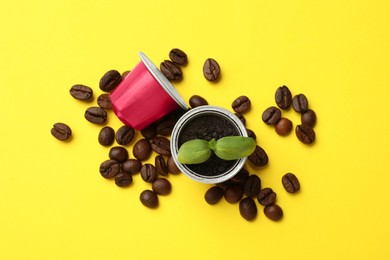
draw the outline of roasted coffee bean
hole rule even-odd
[[[264,214],[270,219],[274,221],[279,221],[283,216],[283,212],[281,208],[276,204],[272,204],[270,205],[265,207],[264,210]]]
[[[248,197],[243,199],[242,199],[239,204],[239,208],[240,214],[243,218],[249,221],[251,221],[255,219],[257,215],[257,207],[254,200],[252,198]]]
[[[267,206],[275,203],[276,201],[276,193],[270,188],[264,188],[263,190],[262,188],[257,196],[257,199],[260,204],[264,206]]]
[[[256,175],[250,175],[247,179],[244,185],[244,192],[247,197],[255,197],[259,194],[261,187],[261,182],[260,178]]]
[[[207,99],[206,101],[203,97],[202,97],[198,95],[195,95],[191,96],[189,100],[189,105],[190,103],[191,108],[193,108],[201,106],[208,105]]]
[[[173,62],[168,60],[164,60],[160,65],[160,71],[170,80],[179,80],[183,78],[182,71],[179,65],[177,65]]]
[[[240,96],[234,100],[232,104],[232,107],[235,112],[239,113],[243,113],[247,112],[250,108],[251,107],[251,103],[250,99],[246,96]]]
[[[256,142],[257,137],[255,133],[250,129],[247,128],[246,130],[248,135],[248,137],[250,137],[254,139]]]
[[[265,166],[268,162],[268,156],[264,149],[257,145],[254,152],[250,155],[248,156],[248,160],[255,166],[261,167],[259,166]]]
[[[225,189],[224,193],[224,197],[226,201],[232,204],[240,201],[244,193],[242,185],[236,184],[232,184]]]
[[[299,191],[300,189],[300,183],[297,177],[292,173],[286,173],[282,178],[282,182],[283,186],[287,192],[291,193],[295,193]]]
[[[142,163],[137,159],[129,159],[125,161],[121,164],[121,167],[122,171],[130,174],[134,174],[140,172],[141,166],[142,168]]]
[[[167,195],[171,192],[172,188],[171,184],[167,179],[163,178],[157,178],[152,184],[152,189],[156,194],[163,195]]]
[[[99,87],[102,91],[109,92],[116,88],[122,80],[121,74],[116,70],[109,70],[111,71],[107,71],[100,80],[99,85]]]
[[[123,80],[128,74],[130,74],[131,71],[129,70],[125,70],[127,71],[122,72],[121,76]]]
[[[128,145],[134,138],[135,134],[135,130],[132,128],[128,126],[124,125],[117,130],[115,137],[118,144],[123,145]]]
[[[84,117],[90,122],[96,124],[102,124],[106,122],[107,118],[107,112],[103,109],[99,107],[89,107],[85,112]]]
[[[150,143],[147,139],[140,139],[134,144],[133,149],[133,153],[134,157],[142,161],[148,159],[152,151],[152,149]]]
[[[282,136],[286,136],[287,135],[291,132],[293,127],[292,123],[289,119],[285,118],[282,118],[276,123],[275,128],[276,133]]]
[[[110,179],[115,177],[120,171],[120,164],[118,161],[110,159],[111,160],[107,160],[102,163],[101,164],[99,170],[101,174],[104,178]]]
[[[241,121],[244,126],[246,125],[246,118],[240,113],[236,112],[235,114],[237,118]]]
[[[249,176],[249,172],[244,168],[242,168],[237,174],[230,179],[231,182],[236,183],[243,185],[244,185],[247,180]]]
[[[144,190],[140,195],[140,200],[143,205],[149,208],[156,208],[158,205],[158,197],[156,193],[151,190]]]
[[[171,155],[170,144],[170,142],[167,138],[158,136],[153,138],[150,141],[151,146],[153,150],[154,151],[159,154],[167,156]]]
[[[164,136],[168,136],[171,134],[174,127],[176,123],[176,121],[172,119],[168,118],[165,119],[158,123],[156,129],[158,134]]]
[[[174,174],[179,174],[181,171],[180,170],[175,163],[172,156],[169,156],[167,162],[168,172]]]
[[[294,110],[299,113],[303,113],[307,111],[308,109],[308,101],[305,95],[303,94],[299,94],[295,96],[294,97],[292,101],[292,105]]]
[[[125,187],[129,186],[132,182],[132,178],[131,174],[123,172],[121,172],[115,176],[115,184],[120,187]]]
[[[297,125],[295,129],[295,131],[296,135],[301,142],[305,144],[310,144],[314,142],[316,136],[314,130],[309,126],[305,125],[301,124],[303,125]]]
[[[60,123],[54,123],[52,130],[51,128],[51,134],[57,139],[63,141],[67,140],[71,137],[72,133],[71,129],[67,124],[58,122]]]
[[[275,100],[278,107],[285,110],[289,108],[291,106],[292,100],[292,96],[291,92],[287,86],[283,85],[284,86],[279,87],[276,92],[275,95]]]
[[[274,125],[280,120],[281,116],[281,112],[279,108],[272,106],[268,108],[263,112],[262,117],[263,122],[268,125]]]
[[[150,139],[156,136],[157,136],[157,130],[155,124],[153,124],[149,125],[149,126],[145,128],[140,131],[142,136],[147,139]]]
[[[127,160],[128,158],[128,151],[124,147],[118,146],[114,146],[116,147],[112,147],[109,152],[109,158],[113,160],[115,160],[119,162],[123,162]]]
[[[177,48],[173,48],[169,53],[169,58],[174,62],[180,65],[185,65],[187,63],[188,59],[186,53],[179,49]]]
[[[107,110],[111,110],[112,109],[112,105],[110,95],[108,94],[103,94],[99,95],[97,99],[97,103],[99,106],[100,107]]]
[[[168,168],[164,158],[162,155],[157,155],[155,158],[155,167],[157,171],[160,175],[164,176],[168,175]]]
[[[153,183],[157,178],[158,177],[156,169],[152,164],[147,163],[142,166],[140,171],[142,179],[146,182]]]
[[[316,120],[316,115],[314,111],[310,109],[307,110],[307,111],[301,114],[301,123],[304,125],[306,125],[313,128],[315,126]]]
[[[204,196],[205,201],[209,204],[212,205],[213,205],[219,202],[223,196],[224,192],[223,188],[222,188],[218,186],[211,186],[206,192]]]
[[[203,68],[203,73],[205,78],[209,81],[215,81],[219,79],[221,71],[220,72],[220,67],[216,60],[215,60],[211,58],[207,58],[205,62]]]
[[[86,101],[91,99],[93,95],[93,91],[90,87],[80,84],[76,84],[71,87],[70,92],[71,96],[76,99]]]
[[[112,145],[115,139],[115,133],[114,129],[108,126],[106,126],[102,128],[99,133],[98,138],[99,143],[104,146],[108,146]]]

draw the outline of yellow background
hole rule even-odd
[[[0,214],[0,259],[390,259],[389,161],[390,129],[389,116],[390,4],[387,0],[328,1],[214,1],[210,0],[190,1],[10,1],[0,0],[0,78],[1,88],[0,137],[1,141]],[[277,201],[286,214],[281,222],[273,222],[265,217],[258,203],[259,214],[254,222],[247,222],[239,215],[238,206],[222,201],[214,206],[207,205],[202,197],[209,186],[192,181],[182,174],[168,176],[174,188],[170,196],[160,196],[160,207],[154,210],[143,207],[139,201],[139,192],[150,187],[137,174],[131,187],[122,189],[99,175],[99,164],[108,158],[108,148],[98,145],[97,137],[100,127],[87,122],[83,116],[85,109],[97,102],[99,78],[109,69],[122,71],[131,69],[139,62],[138,51],[143,51],[156,65],[168,57],[168,53],[174,46],[182,49],[189,55],[189,64],[183,68],[184,80],[174,85],[186,101],[193,94],[203,95],[211,104],[231,109],[231,102],[240,95],[248,95],[252,101],[252,110],[246,114],[247,126],[257,132],[258,142],[267,152],[270,158],[269,165],[263,169],[247,168],[261,177],[264,187],[272,187],[278,195]],[[302,145],[293,134],[282,138],[260,120],[263,109],[275,104],[274,95],[276,88],[284,84],[295,94],[304,93],[318,116],[316,143],[311,146]],[[222,78],[217,84],[208,83],[202,76],[203,61],[209,57],[215,58],[221,64]],[[86,103],[75,100],[69,94],[70,87],[79,82],[95,89],[94,102]],[[71,142],[60,142],[50,135],[51,126],[58,121],[70,124],[74,134]],[[297,195],[288,194],[281,185],[281,176],[288,171],[295,173],[301,182],[302,189]],[[116,129],[123,125],[110,111],[108,124]],[[291,110],[282,114],[298,125],[300,116]]]

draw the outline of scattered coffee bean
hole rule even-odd
[[[169,53],[169,58],[174,62],[180,65],[185,65],[187,63],[188,59],[186,53],[179,49],[177,48],[173,48]]]
[[[314,111],[310,109],[307,110],[307,111],[301,114],[301,123],[304,125],[306,125],[313,128],[315,126],[316,120],[316,115]]]
[[[129,159],[125,161],[121,164],[121,169],[122,171],[130,174],[134,174],[140,172],[141,166],[142,168],[142,163],[137,159]]]
[[[159,174],[163,176],[167,176],[168,174],[168,168],[164,158],[162,155],[157,155],[155,158],[155,167],[158,173]]]
[[[114,129],[108,126],[106,126],[102,128],[99,133],[98,138],[99,143],[104,146],[111,146],[113,143],[115,139],[115,133]]]
[[[248,135],[248,137],[250,137],[254,139],[256,142],[257,137],[255,133],[250,129],[247,128],[246,130]]]
[[[240,201],[239,206],[240,215],[245,219],[249,221],[251,221],[255,219],[257,215],[257,207],[254,200],[248,196]]]
[[[172,156],[169,156],[167,162],[168,172],[174,174],[179,174],[181,171],[180,170],[175,163]]]
[[[309,126],[305,125],[301,124],[303,125],[297,125],[295,129],[295,131],[296,135],[301,142],[305,144],[310,144],[314,142],[316,137],[315,134],[314,129]]]
[[[292,95],[288,87],[284,85],[280,87],[279,87],[276,92],[275,95],[275,100],[278,107],[285,110],[289,108],[291,106],[292,100]]]
[[[118,161],[110,159],[111,160],[107,160],[101,163],[99,170],[99,171],[104,178],[110,179],[115,177],[120,171],[120,164]]]
[[[109,152],[109,158],[113,160],[115,160],[119,162],[123,162],[127,160],[128,158],[128,151],[124,147],[118,146],[114,146],[116,147],[112,147]]]
[[[130,74],[131,71],[129,70],[125,70],[127,71],[122,72],[121,76],[123,80],[128,74]]]
[[[99,106],[100,107],[107,110],[111,110],[112,109],[112,105],[110,95],[108,94],[103,94],[99,95],[97,99],[97,103]]]
[[[58,122],[60,123],[54,123],[52,130],[51,128],[51,134],[57,139],[63,141],[67,140],[71,137],[72,133],[71,129],[67,124]]]
[[[152,149],[150,143],[147,139],[140,139],[134,144],[133,149],[133,156],[141,161],[148,159],[152,151]]]
[[[247,112],[250,108],[251,107],[251,103],[250,99],[246,96],[240,96],[234,100],[232,104],[232,107],[235,112],[239,113],[243,113]]]
[[[274,125],[280,120],[281,116],[281,112],[279,108],[272,106],[268,108],[263,112],[262,117],[263,122],[268,125]]]
[[[144,190],[140,195],[140,200],[143,205],[149,208],[156,208],[158,205],[158,197],[156,193],[151,190]]]
[[[204,196],[205,201],[209,204],[212,205],[213,205],[219,202],[223,196],[224,195],[224,191],[221,187],[217,186],[211,186],[206,192]]]
[[[303,113],[307,111],[308,107],[308,101],[305,95],[303,94],[299,94],[295,96],[294,97],[292,101],[292,105],[294,110],[299,113]]]
[[[270,219],[274,221],[279,221],[283,216],[283,212],[281,208],[276,204],[272,204],[270,205],[265,207],[264,210],[264,214]]]
[[[89,107],[85,112],[84,117],[90,122],[96,124],[102,124],[106,122],[107,118],[107,112],[103,109],[99,107]]]
[[[191,108],[200,107],[198,106],[208,105],[207,99],[206,101],[203,97],[202,97],[198,95],[195,95],[191,96],[189,100],[189,105],[190,103]]]
[[[116,70],[109,70],[111,71],[107,71],[100,80],[99,85],[99,87],[102,91],[109,92],[115,89],[119,84],[122,80],[121,74]]]
[[[276,193],[270,188],[264,188],[263,190],[262,188],[257,196],[257,199],[260,204],[264,206],[267,206],[275,203],[276,201]]]
[[[261,187],[261,182],[260,178],[256,175],[250,175],[247,179],[244,185],[244,194],[248,197],[255,197],[259,194]]]
[[[158,123],[156,129],[158,134],[164,136],[169,136],[171,133],[176,123],[176,121],[172,119],[168,118],[165,119]]]
[[[231,182],[236,183],[243,185],[245,185],[246,182],[249,176],[249,172],[244,168],[242,168],[237,174],[230,179]]]
[[[287,192],[291,193],[295,193],[299,191],[300,189],[300,184],[298,178],[292,173],[286,173],[282,178],[282,182],[283,186]]]
[[[163,178],[157,178],[152,184],[152,189],[156,194],[163,195],[167,195],[171,192],[172,188],[171,184],[167,179]]]
[[[246,118],[240,113],[236,112],[235,114],[237,118],[241,121],[244,126],[246,125]]]
[[[132,128],[128,126],[124,125],[118,129],[116,133],[115,138],[118,144],[123,145],[127,145],[131,143],[131,142],[134,138],[135,134],[135,130]]]
[[[207,58],[205,62],[203,68],[203,73],[205,78],[209,81],[215,81],[218,79],[219,79],[221,71],[220,72],[220,67],[216,60],[215,60],[211,58]]]
[[[86,101],[91,99],[93,95],[93,91],[90,87],[80,84],[75,84],[77,85],[73,85],[70,90],[70,93],[72,97],[79,100]]]
[[[256,146],[255,151],[250,155],[248,156],[248,160],[255,166],[262,167],[260,166],[265,166],[268,162],[268,156],[264,149],[257,145]]]
[[[180,67],[173,62],[168,60],[164,60],[160,65],[160,71],[170,80],[179,80],[183,78],[182,71]]]
[[[123,172],[121,172],[115,176],[115,184],[120,187],[125,187],[129,186],[132,182],[132,178],[131,174]]]
[[[286,118],[282,118],[276,123],[275,128],[276,133],[282,136],[286,136],[287,135],[292,131],[293,126],[292,121]]]
[[[242,186],[238,184],[232,184],[225,189],[224,193],[224,197],[226,201],[232,204],[240,201],[243,195],[244,191]]]
[[[151,183],[153,183],[157,178],[158,177],[156,169],[152,164],[147,163],[142,166],[140,171],[142,179],[146,182]]]
[[[156,136],[150,140],[150,143],[153,150],[154,151],[159,154],[167,156],[171,155],[170,145],[170,141],[166,138],[164,137]]]
[[[153,138],[153,137],[157,136],[157,130],[155,124],[153,124],[141,130],[141,134],[144,138],[149,139]]]

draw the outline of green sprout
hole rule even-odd
[[[213,139],[208,141],[201,139],[196,139],[188,141],[182,144],[178,152],[178,159],[180,163],[187,164],[197,164],[202,163],[208,160],[211,155],[212,150],[220,158],[224,160],[234,160],[238,159],[243,158],[253,153],[256,147],[256,144],[253,138],[240,136],[227,136],[217,140]]]

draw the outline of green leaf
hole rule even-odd
[[[181,145],[178,152],[178,159],[180,163],[187,164],[196,164],[204,162],[209,158],[211,154],[211,150],[209,144],[206,140],[197,139],[188,141]]]
[[[234,160],[246,157],[253,153],[256,147],[256,144],[253,138],[248,137],[236,136],[229,136],[218,139],[216,142],[214,150],[215,154],[220,158],[226,160]]]

